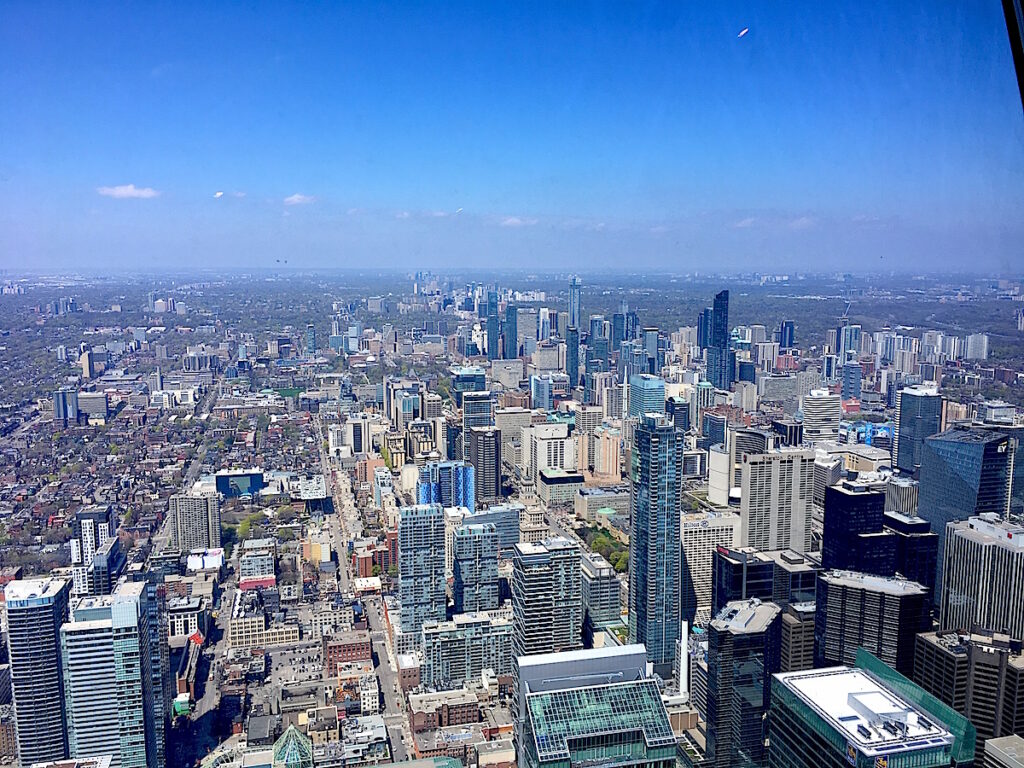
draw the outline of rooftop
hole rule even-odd
[[[771,602],[762,602],[755,598],[728,603],[711,622],[711,627],[718,631],[729,632],[735,634],[761,632],[768,628],[781,612],[780,606]]]
[[[831,668],[776,674],[775,679],[795,694],[823,721],[863,754],[871,757],[884,754],[890,756],[922,749],[930,749],[953,744],[954,738],[950,732],[930,719],[859,668],[835,667]]]
[[[574,740],[602,734],[621,733],[627,731],[641,731],[647,747],[674,747],[676,741],[655,681],[649,679],[636,681],[529,694],[527,704],[535,744],[540,762],[570,759],[570,743]]]
[[[821,575],[822,579],[830,583],[859,588],[895,595],[927,594],[927,589],[920,584],[907,579],[876,576],[859,572],[834,570],[825,572]]]
[[[18,580],[9,582],[4,588],[5,600],[9,606],[12,601],[25,600],[51,600],[68,584],[67,580],[54,577],[46,577],[42,578]]]

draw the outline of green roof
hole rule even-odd
[[[652,679],[627,682],[528,694],[527,703],[535,747],[540,762],[570,760],[570,741],[604,734],[641,731],[645,747],[675,747],[676,741],[656,684]]]

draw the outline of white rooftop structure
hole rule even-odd
[[[777,674],[775,679],[795,693],[818,717],[867,757],[895,754],[954,744],[953,734],[889,690],[862,669],[843,667],[828,668]]]

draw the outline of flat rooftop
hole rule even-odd
[[[952,745],[955,739],[950,732],[882,685],[863,670],[856,668],[834,667],[830,668],[777,674],[775,679],[795,694],[824,722],[866,756],[891,755]]]
[[[729,602],[711,622],[711,627],[718,631],[726,631],[736,634],[761,632],[768,628],[776,617],[782,612],[777,604],[770,602],[762,602],[756,599]]]
[[[928,590],[919,583],[901,578],[876,576],[859,572],[834,570],[825,572],[820,577],[828,582],[895,595],[925,594]]]
[[[18,580],[9,582],[4,588],[5,600],[9,605],[11,601],[24,600],[52,600],[68,582],[64,579],[53,577],[42,578]]]

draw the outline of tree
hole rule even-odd
[[[382,570],[380,566],[375,564],[372,568],[371,572],[372,576],[377,577],[381,576]]]

